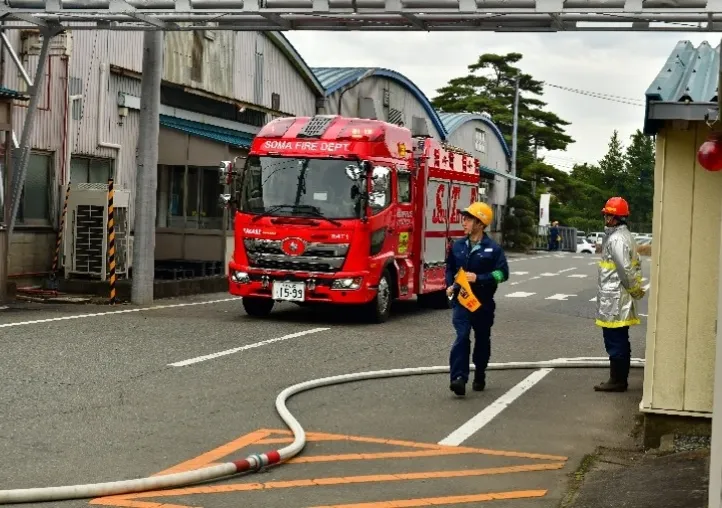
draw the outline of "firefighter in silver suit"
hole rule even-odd
[[[629,327],[641,323],[636,308],[636,301],[644,297],[645,293],[642,287],[642,273],[639,255],[636,249],[636,243],[626,223],[629,213],[628,203],[622,197],[612,197],[606,203],[602,211],[605,221],[605,237],[602,247],[598,281],[596,325],[602,328],[605,348],[610,360],[610,375],[608,380],[594,387],[595,391],[610,392],[626,392],[631,358],[631,346],[629,338]]]

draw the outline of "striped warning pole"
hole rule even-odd
[[[69,181],[66,188],[64,203],[57,237],[54,257],[50,277],[51,281],[56,280],[59,257],[63,236],[65,220],[66,219],[68,202],[71,188],[71,182]]]
[[[116,267],[115,252],[114,210],[113,202],[114,198],[114,192],[113,179],[111,178],[108,182],[108,250],[109,281],[110,285],[110,304],[112,305],[116,303],[116,275],[115,271]]]

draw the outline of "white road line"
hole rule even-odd
[[[514,292],[516,293],[512,293],[505,295],[506,297],[515,298],[522,298],[531,296],[537,293],[530,292],[532,293],[524,292]]]
[[[584,256],[573,256],[573,259],[584,259]]]
[[[567,277],[572,278],[586,278],[587,276],[587,274],[572,274],[567,276]]]
[[[38,324],[76,319],[80,319],[96,317],[101,317],[110,315],[149,311],[193,306],[202,305],[206,305],[231,301],[240,300],[240,298],[234,297],[229,298],[214,300],[176,304],[162,305],[140,308],[125,309],[121,310],[86,314],[82,314],[43,319],[28,321],[0,324],[0,328],[5,328]]]
[[[518,271],[520,272],[511,272],[511,275],[526,275],[530,272],[522,271]]]
[[[596,302],[597,301],[597,297],[596,296],[592,298],[588,301],[592,302]]]
[[[277,342],[283,341],[298,337],[323,331],[329,330],[331,328],[315,328],[282,336],[274,339],[270,339],[223,351],[194,358],[169,364],[169,366],[179,367],[193,364],[231,354],[259,347]]]
[[[588,263],[588,265],[595,265],[599,263],[596,261]]]
[[[648,314],[644,314],[640,313],[639,316],[646,317],[648,317]]]
[[[570,297],[578,295],[572,294],[555,294],[544,299],[549,300],[554,300],[567,301],[569,296]]]
[[[535,371],[469,420],[442,440],[438,442],[439,445],[454,446],[459,446],[465,441],[489,423],[499,414],[518,398],[540,381],[554,369],[549,368],[546,368]]]

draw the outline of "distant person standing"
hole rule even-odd
[[[594,387],[595,391],[610,392],[622,392],[627,390],[631,356],[631,346],[629,338],[629,327],[641,323],[636,308],[636,301],[644,297],[645,293],[641,286],[642,282],[641,264],[634,239],[626,224],[630,212],[628,204],[622,197],[611,197],[602,210],[605,222],[605,235],[601,250],[601,259],[599,263],[596,323],[602,329],[605,348],[610,360],[610,374],[608,380]]]
[[[553,221],[549,233],[549,251],[555,251],[559,250],[559,242],[561,238],[559,229],[558,225],[558,221]]]
[[[474,391],[484,391],[486,384],[485,372],[490,358],[491,338],[491,330],[494,322],[495,306],[494,296],[498,285],[509,278],[508,264],[503,249],[485,231],[493,219],[493,212],[487,204],[480,202],[475,202],[461,212],[465,237],[454,242],[449,249],[446,261],[446,275],[447,295],[452,301],[452,321],[456,336],[450,352],[450,390],[459,396],[465,395],[470,369],[470,334],[473,329],[475,341],[472,359],[475,367],[475,374],[472,386]],[[476,303],[471,310],[459,300],[460,295]],[[461,284],[456,281],[461,276],[464,282]]]

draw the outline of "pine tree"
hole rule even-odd
[[[629,189],[630,183],[628,180],[626,169],[626,159],[624,153],[624,149],[620,140],[618,131],[615,128],[608,145],[608,150],[605,156],[599,162],[599,166],[602,174],[603,184],[603,189],[615,195],[624,197]]]
[[[638,129],[631,137],[631,142],[626,151],[626,170],[629,186],[627,192],[634,223],[650,225],[652,220],[654,184],[655,148],[654,138],[645,135]]]

